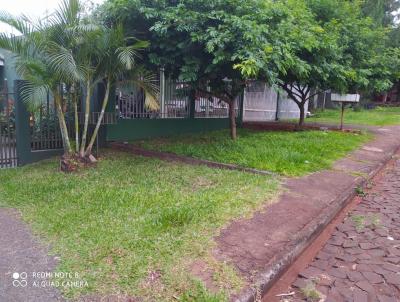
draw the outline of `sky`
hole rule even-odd
[[[0,10],[8,12],[14,15],[18,15],[23,14],[27,15],[31,17],[43,17],[50,13],[59,6],[59,0],[0,0]],[[5,32],[10,33],[11,31],[9,27],[4,24],[0,22],[0,32]],[[96,4],[100,4],[105,0],[89,0]]]

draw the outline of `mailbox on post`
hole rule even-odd
[[[345,106],[346,104],[350,104],[359,103],[360,101],[360,95],[358,94],[340,94],[332,93],[331,96],[331,101],[336,103],[340,103],[341,105],[341,120],[340,129],[343,130],[343,123]]]

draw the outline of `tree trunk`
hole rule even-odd
[[[387,102],[388,94],[389,93],[385,92],[384,93],[382,96],[382,103],[386,104],[385,103]]]
[[[300,112],[299,125],[298,123],[299,128],[302,128],[304,124],[305,120],[305,102],[301,102],[299,103],[298,104],[298,105]]]
[[[111,85],[111,81],[109,80],[108,80],[106,85],[106,89],[102,104],[101,112],[97,121],[96,126],[92,135],[91,139],[85,152],[86,157],[87,156],[91,155],[91,152],[95,141],[104,116],[106,107],[108,103]]]
[[[85,107],[85,112],[84,127],[82,137],[82,141],[80,147],[80,151],[79,153],[81,157],[84,157],[85,153],[86,144],[88,128],[89,121],[90,107],[91,89],[91,82],[89,81],[87,81]]]
[[[230,127],[230,132],[232,140],[236,140],[237,136],[236,121],[235,105],[235,101],[233,100],[232,100],[228,103],[229,107],[229,111]]]
[[[58,94],[57,92],[53,92],[56,108],[58,118],[59,122],[60,130],[63,143],[64,153],[65,156],[69,156],[72,152],[72,151],[68,134],[68,130],[66,125],[65,120],[64,114],[61,105],[61,98]]]

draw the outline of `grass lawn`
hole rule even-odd
[[[344,117],[345,124],[354,124],[365,125],[380,126],[400,124],[400,107],[378,107],[373,110],[367,110],[355,111],[351,109],[346,109]],[[306,121],[311,122],[324,122],[331,123],[340,124],[340,110],[329,109],[322,112],[318,112],[312,117],[307,119]]]
[[[0,170],[0,206],[18,208],[23,217],[44,240],[51,244],[54,253],[61,257],[58,271],[78,273],[89,283],[89,287],[64,289],[64,294],[71,298],[90,293],[97,295],[122,293],[135,297],[142,297],[146,301],[178,301],[214,301],[224,301],[224,294],[211,295],[187,272],[195,259],[202,259],[215,270],[215,282],[220,285],[225,293],[235,290],[240,284],[241,280],[230,266],[213,261],[209,253],[213,243],[212,239],[224,225],[228,224],[231,219],[249,215],[264,204],[273,201],[279,190],[278,179],[245,173],[176,164],[119,153],[106,152],[97,167],[73,174],[64,174],[57,172],[57,160],[50,160],[17,169]]]
[[[208,133],[137,142],[143,147],[150,149],[164,151],[225,163],[237,164],[241,166],[277,172],[287,176],[298,176],[330,167],[332,163],[371,138],[368,134],[359,135],[350,133],[314,131],[290,132],[258,132],[245,129],[238,129],[238,141],[232,141],[229,136],[228,130],[217,131]]]

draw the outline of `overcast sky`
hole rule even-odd
[[[3,10],[13,14],[14,15],[25,14],[29,16],[36,17],[43,17],[50,13],[59,6],[59,0],[0,0],[0,10]],[[5,25],[0,22],[0,32],[10,32],[10,29]],[[92,2],[98,4],[104,2],[104,0],[89,0]]]

